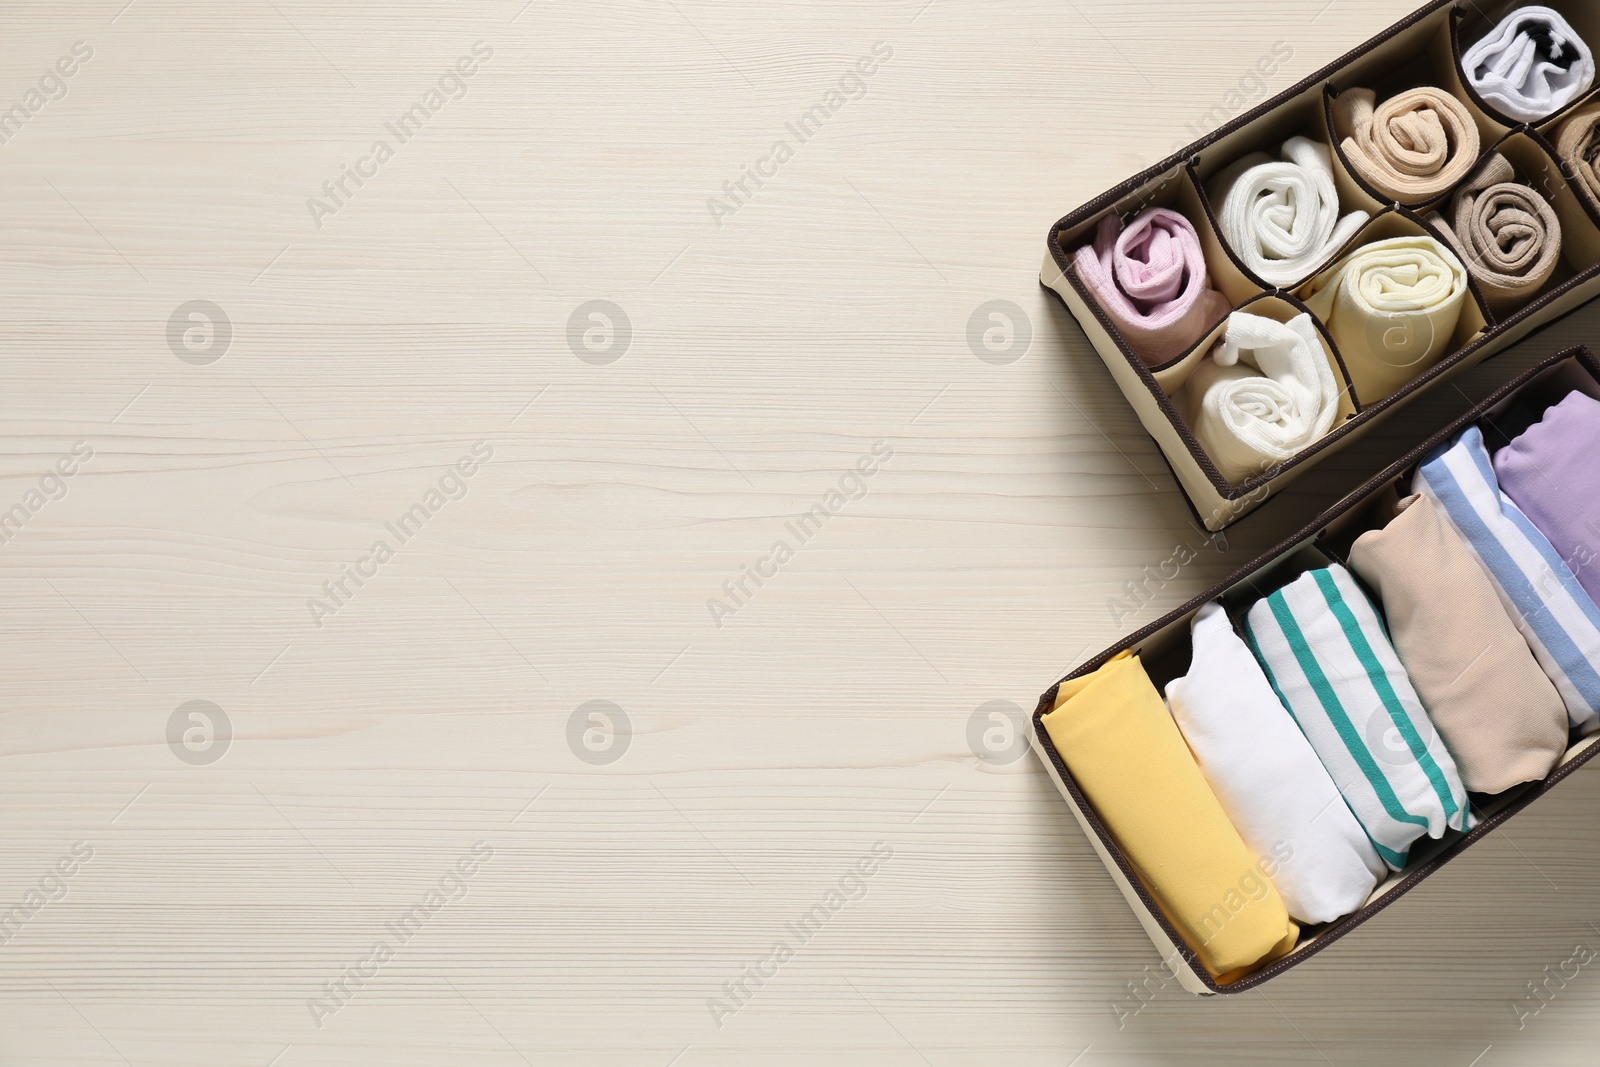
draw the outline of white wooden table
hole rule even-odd
[[[1600,775],[1586,772],[1325,957],[1249,996],[1199,1002],[1169,987],[1130,998],[1156,957],[1033,757],[980,761],[983,737],[1004,748],[1005,700],[1021,711],[1077,661],[1215,581],[1497,383],[1600,325],[1600,309],[1572,317],[1347,452],[1203,552],[1135,618],[1115,619],[1107,605],[1141,569],[1201,541],[1163,463],[1072,321],[1035,281],[1046,228],[1059,215],[1194,136],[1197,121],[1289,86],[1397,17],[1383,0],[794,3],[236,0],[10,0],[0,106],[24,105],[1,147],[1,509],[23,508],[4,533],[0,780],[0,964],[0,1065],[650,1065],[1591,1064],[1600,964],[1582,970],[1534,1017],[1513,1008],[1580,943],[1600,947]],[[997,299],[1022,309],[1010,353],[978,359],[968,320]],[[1294,56],[1259,89],[1245,75],[1281,41]],[[804,540],[785,526],[817,503],[829,511]],[[871,479],[845,477],[882,441]]]

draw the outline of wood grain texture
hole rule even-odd
[[[0,512],[24,500],[58,456],[85,441],[94,456],[0,548],[4,682],[0,722],[0,903],[23,902],[79,840],[94,852],[0,948],[0,1064],[18,1065],[812,1064],[1590,1064],[1600,977],[1585,968],[1535,1017],[1512,1008],[1581,941],[1600,947],[1595,774],[1577,778],[1337,949],[1249,997],[1200,1002],[1170,987],[1130,999],[1156,957],[1033,757],[996,767],[968,745],[971,716],[990,700],[1022,707],[1080,659],[1216,581],[1501,381],[1559,346],[1593,337],[1600,313],[1581,312],[1344,451],[1216,544],[1202,541],[1161,459],[1075,325],[1036,282],[1044,234],[1053,219],[1181,143],[1279,40],[1294,56],[1265,88],[1282,90],[1396,18],[1380,0],[972,2],[373,2],[102,0],[72,6],[17,0],[0,12],[8,53],[0,106],[20,99],[79,40],[94,56],[0,150],[6,204],[0,300]],[[319,228],[306,205],[481,39],[493,58]],[[881,40],[894,55],[748,202],[717,225],[706,205]],[[308,1005],[480,840],[494,856],[320,1028]],[[881,440],[894,456],[720,628],[706,607]],[[494,454],[334,615],[314,623],[309,604],[481,440]],[[624,307],[633,337],[620,361],[591,366],[568,348],[568,316],[595,298]],[[991,366],[968,348],[968,317],[997,298],[1022,307],[1033,339],[1019,362]],[[234,332],[224,357],[205,366],[176,359],[167,319],[191,299],[220,305]],[[175,709],[201,699],[225,710],[232,739],[214,764],[186,764],[166,742]],[[592,767],[568,743],[574,709],[600,699],[624,709],[632,731],[622,759]],[[864,890],[802,945],[787,931],[879,840],[894,849]],[[1182,543],[1205,548],[1139,615],[1118,618],[1107,602]],[[796,953],[719,1027],[707,1003],[786,937]]]

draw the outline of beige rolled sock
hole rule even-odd
[[[1589,103],[1575,110],[1561,125],[1555,137],[1557,153],[1593,206],[1600,209],[1600,128],[1600,103]]]
[[[1510,162],[1498,153],[1492,153],[1478,175],[1459,190],[1451,200],[1449,217],[1436,212],[1428,220],[1440,229],[1479,286],[1489,306],[1497,312],[1510,312],[1530,302],[1550,279],[1561,257],[1561,225],[1550,203],[1533,188],[1520,182]]]
[[[1565,750],[1569,723],[1563,702],[1506,612],[1483,567],[1429,497],[1415,495],[1401,502],[1399,514],[1383,529],[1362,534],[1350,552],[1350,566],[1381,598],[1393,645],[1433,723],[1453,758],[1468,791],[1493,794],[1547,776]]]
[[[1422,86],[1399,94],[1378,106],[1372,89],[1349,89],[1337,96],[1333,105],[1335,131],[1345,135],[1341,147],[1356,173],[1384,195],[1403,204],[1416,204],[1440,196],[1466,177],[1480,156],[1480,133],[1467,107],[1444,90]]]

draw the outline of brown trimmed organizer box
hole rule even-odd
[[[1188,671],[1190,619],[1203,604],[1221,599],[1234,619],[1241,618],[1251,605],[1309,569],[1347,562],[1348,549],[1361,532],[1382,526],[1392,514],[1398,485],[1408,482],[1418,463],[1437,447],[1476,421],[1483,427],[1485,440],[1506,443],[1495,422],[1519,399],[1542,409],[1576,388],[1600,400],[1600,363],[1587,348],[1578,347],[1553,356],[1509,383],[1318,517],[1314,522],[1210,590],[1086,662],[1043,694],[1032,719],[1031,743],[1153,943],[1186,990],[1199,994],[1236,993],[1248,990],[1309,959],[1362,924],[1544,794],[1596,754],[1600,733],[1576,741],[1548,777],[1488,798],[1473,795],[1473,809],[1483,820],[1469,834],[1449,830],[1440,841],[1419,840],[1404,871],[1391,874],[1359,910],[1334,923],[1303,929],[1300,943],[1290,954],[1229,985],[1218,985],[1161,913],[1136,872],[1071,776],[1041,721],[1053,708],[1061,683],[1091,673],[1125,649],[1137,653],[1157,688]]]
[[[1600,295],[1600,213],[1568,178],[1552,144],[1554,130],[1575,108],[1600,98],[1600,85],[1537,125],[1518,124],[1487,105],[1459,75],[1462,54],[1519,3],[1436,0],[1331,65],[1061,219],[1050,231],[1040,280],[1063,299],[1160,448],[1202,523],[1218,531],[1258,506],[1299,474],[1417,397]],[[1293,296],[1260,281],[1222,239],[1204,184],[1223,168],[1254,151],[1272,152],[1288,138],[1301,133],[1331,148],[1341,210],[1366,209],[1373,217],[1339,254],[1390,236],[1442,236],[1422,216],[1450,200],[1453,190],[1421,204],[1391,204],[1352,170],[1334,132],[1333,99],[1344,88],[1372,87],[1380,100],[1417,85],[1434,85],[1464,102],[1480,130],[1483,155],[1499,150],[1523,179],[1549,199],[1563,228],[1563,262],[1547,285],[1524,307],[1498,317],[1487,308],[1474,282],[1450,348],[1427,370],[1390,396],[1369,399],[1348,391],[1332,431],[1296,456],[1238,484],[1222,477],[1180,415],[1168,392],[1220,339],[1221,321],[1191,349],[1163,366],[1149,368],[1133,352],[1072,270],[1071,251],[1090,240],[1101,219],[1113,213],[1130,217],[1149,206],[1169,207],[1188,217],[1199,233],[1212,283],[1234,307],[1284,320],[1306,310]],[[1590,0],[1548,0],[1594,48],[1600,49],[1600,5]],[[1349,383],[1343,362],[1325,329],[1321,336],[1338,373]]]

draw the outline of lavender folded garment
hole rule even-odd
[[[1231,310],[1226,298],[1211,287],[1200,242],[1192,224],[1182,215],[1167,208],[1151,208],[1139,214],[1124,230],[1120,216],[1108,215],[1100,224],[1093,243],[1079,248],[1074,255],[1074,270],[1137,356],[1150,367],[1166,363],[1187,351]]]
[[[1543,417],[1495,455],[1493,464],[1501,489],[1548,539],[1592,600],[1600,603],[1600,401],[1576,390],[1545,412]]]

